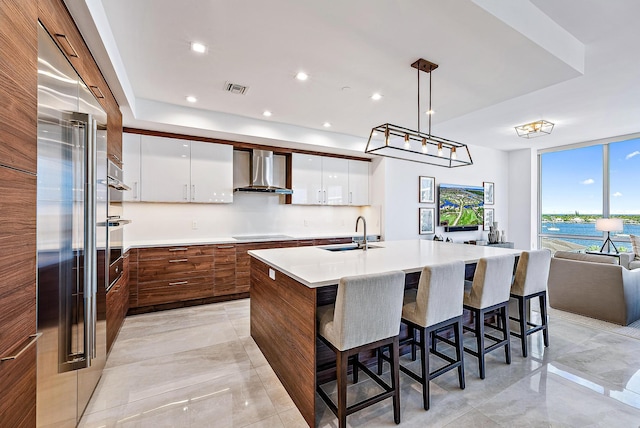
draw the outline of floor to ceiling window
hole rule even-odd
[[[629,234],[640,235],[640,172],[640,138],[621,141],[555,151],[547,151],[539,154],[540,170],[540,217],[539,234],[541,247],[554,251],[561,250],[599,250],[605,237],[603,232],[596,230],[595,223],[598,218],[608,217],[623,218],[624,230],[610,234],[620,251],[630,251]]]

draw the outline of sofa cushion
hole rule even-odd
[[[634,254],[635,254],[635,260],[636,260],[640,261],[640,236],[634,235],[630,235],[630,238]]]
[[[617,265],[619,261],[617,257],[614,257],[598,255],[581,253],[565,251],[557,251],[554,255],[555,258],[561,258],[574,260],[581,261],[598,263],[607,264],[612,264]]]
[[[628,269],[632,270],[633,269],[640,269],[640,260],[634,260],[629,263],[629,265]]]

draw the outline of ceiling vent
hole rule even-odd
[[[248,87],[242,85],[229,82],[226,82],[225,86],[225,90],[229,92],[234,94],[243,95],[248,91]]]

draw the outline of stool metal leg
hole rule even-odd
[[[336,375],[337,379],[337,408],[339,428],[346,428],[347,406],[347,380],[348,358],[348,354],[341,352],[337,352],[336,359],[336,367],[337,371]]]
[[[459,320],[454,327],[454,336],[456,343],[456,357],[461,363],[458,368],[459,385],[461,389],[465,389],[464,364],[463,360],[464,356],[463,333],[462,322],[463,321]]]
[[[399,340],[397,336],[392,343],[390,352],[391,358],[391,385],[394,390],[393,400],[394,418],[394,423],[399,424],[401,419],[400,412],[400,396],[399,373]]]
[[[430,395],[429,384],[429,375],[430,371],[429,364],[429,351],[428,344],[426,340],[427,336],[425,329],[420,329],[420,339],[421,361],[421,366],[423,382],[423,406],[425,410],[429,410],[430,401],[429,399]]]
[[[547,311],[546,292],[540,295],[540,305],[542,321],[542,325],[544,325],[543,334],[544,346],[547,347],[549,346],[548,325]]]
[[[528,355],[527,344],[527,310],[526,312],[527,301],[525,297],[521,296],[517,296],[519,317],[520,339],[521,343],[522,355],[525,359]]]
[[[511,364],[511,359],[510,336],[510,328],[509,324],[508,305],[506,302],[501,311],[504,324],[504,340],[506,341],[505,348],[505,359],[507,364]],[[526,334],[525,339],[526,341]]]
[[[475,329],[479,367],[479,374],[481,379],[485,379],[485,361],[484,354],[485,356],[484,347],[484,319],[485,315],[483,310],[475,310]]]

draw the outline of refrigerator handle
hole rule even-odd
[[[96,224],[96,188],[97,176],[96,169],[97,163],[95,151],[97,127],[95,120],[89,114],[74,113],[74,119],[78,121],[80,127],[84,126],[85,164],[85,170],[84,195],[85,199],[84,210],[85,223],[84,232],[84,265],[83,298],[84,302],[83,343],[84,362],[83,367],[90,367],[92,358],[96,357],[96,304],[97,282],[97,263]]]

